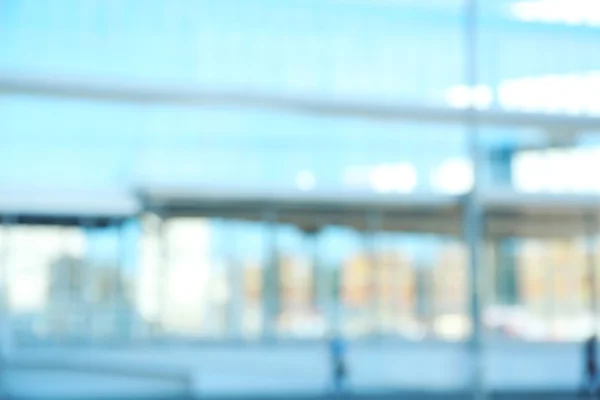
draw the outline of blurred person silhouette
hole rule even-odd
[[[595,397],[600,394],[598,376],[597,353],[597,336],[594,334],[584,342],[584,375],[582,393],[585,396],[590,396]]]
[[[332,383],[335,394],[341,394],[346,390],[347,384],[348,372],[346,354],[347,350],[345,341],[342,337],[335,335],[337,336],[332,336],[329,342],[329,349],[332,372]]]

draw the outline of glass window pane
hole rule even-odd
[[[360,233],[348,227],[331,225],[323,229],[319,236],[319,246],[323,280],[328,283],[325,290],[326,294],[324,304],[331,323],[330,334],[334,335],[341,334],[353,337],[368,335],[371,331],[369,279],[369,265],[364,249],[364,241]]]

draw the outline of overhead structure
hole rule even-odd
[[[372,212],[382,213],[381,231],[424,233],[461,236],[466,197],[461,195],[423,194],[401,195],[385,195],[353,192],[341,193],[279,191],[246,191],[210,190],[203,188],[164,186],[140,188],[140,201],[145,209],[157,211],[165,217],[204,216],[259,221],[264,220],[267,211],[277,211],[277,222],[294,225],[305,231],[318,230],[328,225],[350,226],[360,231],[369,231],[367,215]],[[600,195],[543,195],[518,193],[508,190],[501,191],[483,190],[480,197],[484,214],[486,234],[491,237],[534,237],[541,238],[585,235],[583,227],[585,219],[599,214]]]
[[[179,106],[235,106],[276,110],[318,115],[412,121],[445,124],[464,124],[466,113],[476,113],[479,125],[514,128],[530,128],[543,130],[558,143],[569,142],[571,137],[581,132],[600,131],[600,115],[550,113],[493,109],[468,110],[441,105],[434,105],[407,103],[389,100],[366,100],[333,94],[327,97],[319,96],[302,95],[284,91],[278,92],[249,91],[245,89],[232,90],[226,89],[221,90],[204,87],[140,80],[136,81],[107,79],[95,76],[85,76],[79,77],[43,74],[42,75],[0,72],[0,94],[21,94],[59,98],[68,98],[139,104],[161,104]]]
[[[79,225],[83,222],[95,225],[105,225],[135,217],[140,210],[136,199],[126,193],[106,192],[47,190],[34,190],[2,189],[0,193],[0,218],[13,222],[23,224],[56,225]]]

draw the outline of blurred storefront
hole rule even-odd
[[[597,10],[555,1],[481,1],[474,83],[465,77],[468,56],[464,1],[193,1],[181,0],[71,1],[3,0],[0,4],[0,65],[0,267],[7,306],[23,341],[212,340],[311,340],[342,334],[354,339],[391,337],[401,340],[468,341],[473,331],[471,245],[466,238],[466,204],[476,186],[482,227],[480,268],[483,330],[491,338],[548,341],[577,341],[592,333],[597,317],[598,246],[600,57]],[[105,191],[122,193],[134,206],[117,212],[94,194]],[[94,212],[78,208],[80,194],[85,193]],[[472,136],[478,137],[475,154],[469,146]],[[26,200],[6,201],[17,191]],[[35,209],[26,205],[37,197]]]

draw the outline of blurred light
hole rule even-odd
[[[453,314],[439,316],[434,323],[436,332],[442,337],[451,341],[459,341],[468,336],[471,326],[470,321],[463,315]]]
[[[309,170],[301,170],[296,176],[296,187],[303,191],[310,191],[314,189],[316,185],[316,178],[313,172]]]
[[[527,1],[522,1],[511,5],[510,12],[516,18],[524,22],[557,23],[572,25],[579,25],[600,26],[600,3],[596,0],[531,0]]]
[[[600,170],[600,147],[564,149],[539,150],[524,152],[516,156],[513,167],[515,190],[526,193],[574,193],[578,194],[589,193],[600,193],[600,184],[596,176],[596,171]]]
[[[556,112],[560,111],[562,107],[563,99],[560,95],[561,89],[561,82],[560,78],[554,75],[548,75],[540,78],[541,83],[540,86],[543,91],[544,91],[542,99],[545,104],[544,111],[549,112]]]
[[[477,85],[472,91],[471,96],[471,100],[474,107],[478,109],[485,109],[490,107],[492,103],[493,99],[493,93],[491,89],[487,86],[481,85]]]
[[[414,166],[408,163],[396,163],[394,164],[379,164],[368,166],[352,166],[347,169],[344,174],[344,184],[355,187],[369,188],[379,193],[410,193],[414,191],[418,184],[418,175]]]
[[[586,74],[587,82],[585,83],[585,87],[582,93],[584,105],[585,112],[595,115],[600,113],[600,72],[594,71]]]
[[[386,164],[377,166],[371,171],[370,179],[372,187],[376,192],[383,193],[410,193],[416,188],[418,179],[416,170],[412,165],[405,163],[400,163],[396,164]]]
[[[493,101],[494,95],[492,90],[489,86],[483,85],[479,85],[472,88],[465,85],[457,85],[448,89],[446,93],[446,99],[449,105],[454,108],[464,109],[471,107],[478,109],[486,109],[490,107]]]
[[[565,99],[565,111],[570,114],[579,114],[583,112],[583,102],[585,98],[584,94],[586,90],[585,86],[587,82],[585,78],[577,74],[569,74],[563,78],[564,86],[564,90],[563,95]]]
[[[517,83],[513,80],[507,80],[500,83],[498,90],[498,99],[500,104],[503,108],[508,109],[519,108],[518,104],[519,100],[517,93]]]
[[[456,158],[445,161],[432,175],[432,187],[436,190],[446,194],[463,194],[469,192],[473,186],[474,181],[474,177],[471,160],[460,158]]]
[[[547,150],[545,158],[546,167],[544,173],[545,188],[547,192],[554,193],[566,193],[571,183],[571,178],[575,171],[571,171],[573,164],[569,158],[569,154],[562,150]]]
[[[521,110],[527,112],[535,112],[540,110],[540,108],[543,108],[543,104],[539,103],[539,98],[537,90],[538,83],[538,79],[521,79],[518,84],[515,88],[518,94],[520,100]],[[544,103],[544,98],[540,100]]]
[[[468,108],[471,102],[470,97],[470,90],[468,86],[462,85],[458,85],[448,89],[446,96],[448,102],[452,107],[457,108]]]
[[[596,178],[597,170],[594,165],[598,166],[598,162],[596,162],[597,156],[594,149],[591,151],[587,149],[578,149],[568,152],[571,166],[569,166],[568,171],[570,178],[570,184],[568,190],[574,193],[591,193],[599,191]]]
[[[600,147],[595,147],[587,149],[586,166],[586,175],[589,179],[587,183],[592,191],[595,192],[600,193],[600,180],[598,177],[597,171],[600,171]],[[577,173],[581,173],[580,171]]]
[[[536,5],[531,2],[518,2],[520,3],[513,4],[511,10],[514,16],[523,21],[528,22],[532,22],[537,21],[538,17],[536,9]]]
[[[534,112],[557,112],[577,115],[585,113],[592,114],[600,113],[600,74],[595,71],[590,72],[559,75],[547,75],[510,79],[500,82],[497,92],[499,106],[507,110]]]
[[[180,218],[170,221],[166,228],[166,245],[170,256],[168,262],[169,268],[168,279],[164,283],[167,296],[165,308],[159,308],[159,316],[161,323],[181,332],[192,332],[198,329],[205,321],[210,304],[206,300],[214,301],[215,288],[218,284],[218,277],[212,274],[211,268],[212,262],[210,258],[210,246],[213,239],[209,224],[206,220],[191,218]],[[178,311],[176,313],[168,312],[169,309]]]
[[[514,184],[516,190],[526,193],[536,193],[542,191],[544,184],[542,180],[544,175],[544,168],[542,156],[539,152],[523,152],[515,157],[513,169],[514,171]]]

